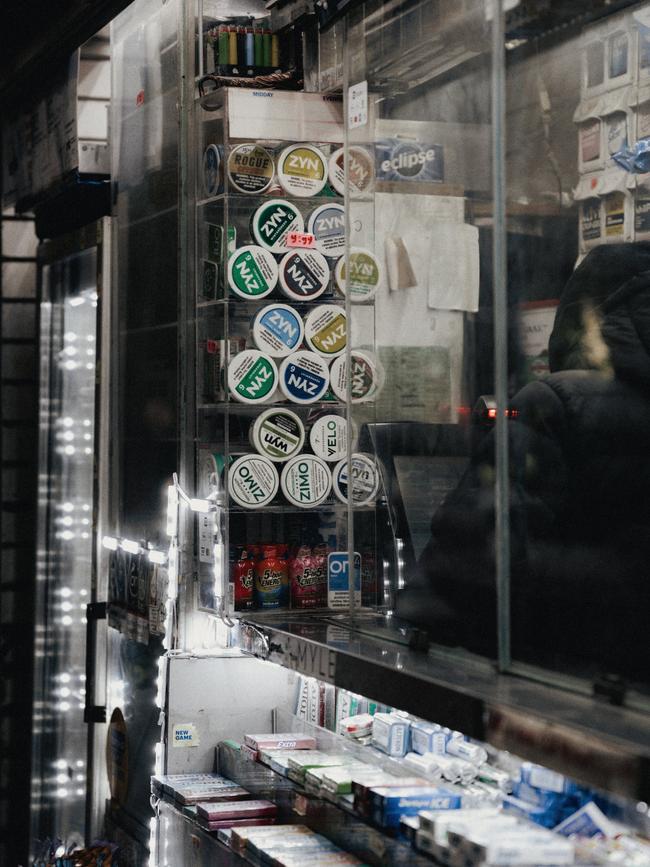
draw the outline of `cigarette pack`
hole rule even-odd
[[[261,840],[265,838],[271,839],[275,836],[280,836],[284,839],[290,836],[297,835],[310,835],[314,833],[307,827],[303,825],[290,825],[270,826],[261,828],[253,826],[249,822],[249,826],[238,826],[236,831],[232,833],[232,847],[239,851],[243,851],[249,840]]]
[[[613,825],[602,812],[595,803],[589,802],[558,825],[553,829],[555,833],[568,837],[572,836],[585,837],[602,837],[609,838],[617,835]]]
[[[503,809],[507,812],[524,818],[536,824],[546,828],[552,828],[557,824],[558,816],[558,808],[554,804],[549,807],[539,806],[520,799],[513,796],[505,796],[503,800]]]
[[[374,717],[369,714],[358,714],[340,720],[338,728],[339,734],[345,735],[349,737],[356,738],[364,737],[372,734],[373,723]]]
[[[462,805],[462,795],[444,787],[430,788],[416,788],[406,787],[401,789],[379,788],[372,790],[373,819],[375,823],[384,827],[395,828],[399,827],[400,817],[417,815],[421,810],[458,810]]]
[[[574,848],[571,842],[553,834],[540,834],[537,830],[522,829],[495,833],[494,835],[484,832],[469,835],[464,841],[463,846],[471,864],[512,865],[519,867],[526,865],[545,865],[545,867],[556,867],[573,864],[575,860]]]
[[[301,750],[316,749],[317,745],[315,738],[307,735],[290,733],[278,733],[274,734],[247,734],[244,738],[244,743],[254,749],[260,751],[265,749],[282,750]]]
[[[183,788],[177,790],[175,794],[176,800],[183,805],[191,804],[195,804],[206,801],[223,802],[228,802],[244,800],[250,797],[250,793],[246,790],[234,784],[230,786],[209,785]]]
[[[417,833],[420,829],[420,820],[418,816],[402,816],[400,820],[399,829],[402,836],[414,845]]]
[[[199,821],[200,825],[210,831],[216,831],[225,828],[234,828],[240,826],[266,826],[271,825],[275,822],[275,818],[271,817],[266,817],[252,818],[251,817],[239,819],[226,819],[209,821],[200,817]]]
[[[439,725],[420,721],[411,723],[411,748],[413,752],[421,754],[428,753],[444,753],[447,742],[451,736],[451,731]]]
[[[577,788],[576,784],[563,775],[542,766],[527,762],[522,764],[520,771],[520,781],[533,787],[551,792],[562,793],[566,794],[574,792]]]
[[[418,815],[421,831],[427,834],[436,841],[447,846],[448,842],[447,830],[452,826],[455,830],[473,827],[485,820],[496,820],[500,815],[499,808],[462,809],[451,811],[434,811],[428,810],[420,811]]]
[[[410,725],[409,721],[395,714],[376,713],[373,718],[372,742],[377,748],[391,756],[402,757],[408,752],[410,741]]]
[[[257,818],[270,816],[274,817],[277,813],[277,805],[267,800],[249,800],[232,803],[199,802],[196,806],[198,814],[209,821],[213,821],[229,819],[243,819],[249,817]]]

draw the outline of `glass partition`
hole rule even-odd
[[[647,631],[650,606],[646,563],[650,552],[647,443],[650,420],[648,304],[650,300],[647,185],[650,96],[648,73],[649,3],[642,3],[620,13],[563,29],[561,36],[542,27],[525,27],[508,42],[507,97],[507,229],[508,233],[510,353],[511,590],[513,659],[559,673],[576,675],[622,693],[625,686],[650,683]]]
[[[351,453],[344,473],[351,467],[354,552],[361,557],[362,601],[429,631],[438,643],[493,657],[496,653],[495,547],[493,446],[494,406],[492,262],[493,204],[491,173],[491,26],[483,2],[407,2],[364,4],[348,15],[345,84],[347,91],[347,151],[346,178],[348,251],[338,273],[349,319],[348,366]]]

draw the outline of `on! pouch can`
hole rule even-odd
[[[331,202],[318,207],[310,214],[307,226],[308,232],[314,235],[317,248],[326,257],[337,259],[345,253],[346,234],[345,229],[345,210],[343,206],[335,202]]]
[[[351,193],[359,194],[370,191],[374,178],[375,168],[374,157],[366,149],[359,147],[349,147],[348,152],[348,181]],[[345,195],[345,148],[339,148],[331,154],[329,161],[329,181],[334,191],[340,195]]]
[[[311,350],[327,358],[333,358],[339,356],[345,351],[347,339],[347,320],[345,310],[337,305],[324,304],[316,307],[309,313],[305,321],[305,340]]]
[[[251,218],[251,232],[256,243],[275,254],[284,254],[289,249],[286,242],[289,232],[304,232],[304,219],[297,207],[287,200],[281,199],[271,199],[258,207]]]
[[[227,169],[229,183],[237,192],[254,195],[258,195],[267,191],[273,181],[274,171],[274,164],[272,155],[263,147],[255,143],[246,143],[233,148],[228,158]]]
[[[252,444],[259,453],[276,462],[287,460],[300,452],[304,444],[305,436],[304,426],[300,418],[289,409],[278,408],[265,410],[256,419],[250,430],[250,436]]]
[[[331,274],[328,262],[322,254],[316,250],[291,250],[285,254],[279,264],[279,282],[281,291],[289,298],[295,301],[310,301],[319,297],[329,286]]]
[[[280,184],[285,191],[293,196],[306,198],[318,195],[326,185],[328,177],[328,168],[325,156],[317,147],[307,144],[296,144],[285,148],[279,156],[277,166],[277,175]]]
[[[285,358],[281,365],[279,377],[280,388],[285,397],[294,403],[303,404],[311,404],[321,399],[326,393],[330,383],[329,369],[326,361],[314,352],[306,351],[299,351]]]
[[[234,254],[228,259],[228,281],[232,292],[242,298],[256,300],[264,298],[272,292],[277,285],[278,277],[278,267],[273,255],[268,251],[256,245],[246,245],[236,250]]]
[[[243,508],[254,509],[270,504],[277,492],[279,483],[278,473],[274,464],[267,458],[261,455],[247,454],[236,459],[228,470],[228,488],[231,498]]]
[[[260,350],[275,358],[284,358],[300,348],[304,335],[304,328],[301,316],[291,306],[281,303],[272,303],[261,309],[255,316],[252,327],[253,339],[256,347]]]
[[[384,379],[383,370],[378,362],[368,353],[362,350],[353,350],[351,354],[352,373],[351,378],[352,403],[358,403],[372,400],[382,388]],[[341,401],[347,401],[347,355],[340,355],[332,364],[330,371],[330,382],[333,393]]]
[[[334,269],[334,280],[336,288],[340,294],[349,296],[352,303],[360,303],[372,299],[376,293],[383,280],[383,269],[379,260],[372,251],[364,248],[356,248],[350,251],[350,277],[346,280],[346,265],[344,255],[339,259]]]
[[[228,368],[228,384],[230,393],[236,400],[250,404],[262,403],[271,397],[278,385],[278,370],[273,360],[267,355],[257,350],[250,350],[242,351],[230,361]]]
[[[352,488],[352,501],[354,506],[362,506],[374,502],[379,488],[379,474],[376,462],[370,456],[360,453],[353,453],[351,462]],[[349,500],[350,483],[347,456],[338,463],[333,472],[333,488],[338,499],[346,505]]]
[[[333,414],[327,414],[317,419],[312,426],[310,432],[310,445],[316,455],[329,462],[338,462],[347,455],[347,437],[348,425],[345,417]]]
[[[281,479],[281,489],[288,502],[301,508],[309,508],[321,504],[328,496],[331,490],[332,479],[330,470],[324,461],[313,455],[303,454],[290,459],[282,470]]]

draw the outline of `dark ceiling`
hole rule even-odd
[[[48,79],[48,70],[60,60],[65,58],[103,27],[119,12],[129,4],[129,0],[0,0],[0,103],[4,109],[31,101],[32,94],[38,92],[39,84]]]

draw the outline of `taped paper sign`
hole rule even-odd
[[[199,735],[195,725],[191,723],[174,724],[172,731],[172,743],[174,747],[194,747],[199,745]]]

